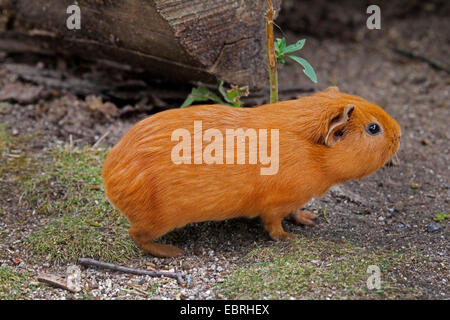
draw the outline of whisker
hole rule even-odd
[[[398,165],[400,165],[401,164],[400,159],[398,156],[398,154],[397,152],[394,156],[395,159]]]

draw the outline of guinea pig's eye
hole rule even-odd
[[[367,132],[372,135],[375,135],[381,132],[381,130],[380,126],[376,123],[373,123],[369,124],[366,128]]]
[[[343,135],[343,131],[341,130],[337,130],[336,132],[335,130],[334,136],[337,137],[342,137]]]

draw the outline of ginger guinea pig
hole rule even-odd
[[[298,210],[312,198],[321,196],[333,185],[364,177],[381,168],[398,150],[401,131],[399,124],[380,107],[359,97],[339,92],[336,87],[332,87],[308,97],[250,108],[236,108],[219,105],[205,105],[164,111],[140,121],[111,149],[104,163],[103,178],[106,194],[111,203],[127,217],[131,225],[129,234],[142,249],[155,256],[166,257],[181,255],[184,251],[174,246],[152,242],[172,230],[194,222],[245,217],[252,218],[260,216],[270,236],[276,240],[294,236],[282,230],[282,218],[288,217],[298,223],[311,224],[316,215]]]

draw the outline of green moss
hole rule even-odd
[[[31,281],[31,275],[27,273],[20,273],[9,267],[0,267],[0,300],[25,299],[27,295],[26,291]]]
[[[62,147],[58,147],[52,150],[36,175],[22,184],[25,191],[24,195],[30,206],[34,207],[41,214],[56,215],[68,210],[76,210],[76,214],[97,202],[105,203],[106,201],[102,194],[102,184],[100,174],[101,167],[105,152],[104,150],[96,150],[86,147],[82,149],[69,150]]]
[[[450,218],[450,213],[436,213],[434,217],[434,219],[436,222],[440,222],[445,221],[445,220]]]
[[[25,220],[32,214],[38,214],[43,224],[29,236],[26,242],[29,249],[35,254],[37,259],[46,258],[57,263],[76,261],[80,257],[96,258],[111,262],[123,262],[132,257],[140,256],[142,253],[128,235],[128,222],[118,211],[111,207],[104,194],[101,177],[101,169],[107,149],[86,147],[80,148],[71,148],[67,146],[59,146],[38,154],[31,154],[28,147],[29,143],[36,136],[11,136],[6,133],[5,126],[0,124],[0,178],[2,182],[0,193],[0,218],[4,215],[2,205],[6,199],[10,199],[12,195],[16,195],[14,207]]]
[[[89,219],[89,217],[69,217],[58,218],[51,222],[45,227],[32,233],[28,240],[29,245],[35,254],[45,257],[53,262],[60,263],[69,261],[74,262],[81,257],[88,257],[98,259],[109,262],[119,262],[126,261],[133,256],[139,255],[139,250],[129,238],[126,227],[113,221],[110,226],[106,226],[111,220],[107,220],[99,226],[94,225]]]
[[[30,174],[35,168],[34,160],[29,157],[29,153],[26,144],[35,137],[33,136],[24,136],[14,137],[7,134],[5,129],[5,125],[0,123],[0,177],[4,186],[3,190],[7,191],[9,185],[20,182],[29,178]]]
[[[0,114],[4,114],[4,113],[8,112],[8,111],[11,107],[12,105],[8,102],[0,102]]]
[[[28,240],[28,245],[37,256],[44,256],[54,262],[60,263],[69,261],[73,262],[82,257],[88,257],[110,262],[122,262],[132,257],[141,256],[141,252],[127,234],[128,222],[121,214],[110,205],[105,196],[101,179],[101,169],[106,150],[87,147],[71,150],[66,147],[57,147],[50,152],[50,158],[42,169],[42,173],[24,183],[25,190],[24,197],[41,214],[52,216],[50,222],[38,230],[32,233]]]
[[[411,291],[411,289],[393,287],[390,281],[391,272],[395,266],[411,262],[411,258],[420,260],[421,258],[403,255],[395,252],[381,250],[371,251],[356,247],[348,243],[336,243],[329,241],[317,239],[307,239],[301,238],[271,247],[253,249],[244,259],[245,265],[236,269],[230,278],[217,286],[217,292],[230,299],[287,299],[291,297],[303,299],[322,299],[328,297],[334,299],[359,298],[391,298],[401,290]],[[367,290],[367,280],[369,276],[366,269],[371,265],[378,265],[381,271],[381,276],[383,295],[378,294],[375,290]]]

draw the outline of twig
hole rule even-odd
[[[436,69],[444,71],[448,73],[450,73],[450,68],[443,63],[439,61],[433,60],[424,56],[419,55],[407,50],[398,48],[394,48],[393,51],[407,58],[424,62],[428,64],[432,67]]]
[[[101,136],[95,143],[93,146],[93,148],[95,148],[110,134],[111,130],[109,130]]]
[[[184,286],[186,285],[181,274],[176,272],[156,271],[149,271],[140,269],[136,269],[117,265],[103,262],[92,259],[86,258],[81,258],[77,261],[80,265],[89,266],[94,266],[115,271],[132,274],[141,275],[147,275],[153,277],[166,277],[176,279],[179,285]]]
[[[73,138],[71,133],[69,136],[69,152],[72,152],[73,150]]]
[[[132,289],[122,288],[119,289],[128,293],[132,293],[140,295],[147,296],[149,295],[149,293],[139,289],[135,287],[132,287]]]
[[[268,8],[266,15],[266,30],[267,44],[268,66],[269,70],[270,92],[270,103],[276,103],[278,100],[278,90],[277,67],[277,61],[275,53],[274,44],[274,30],[273,32],[274,16],[275,14],[271,0],[267,0]]]
[[[40,282],[46,283],[55,287],[61,288],[67,290],[71,292],[76,293],[81,291],[81,288],[77,287],[68,286],[67,281],[54,275],[46,274],[40,274],[37,279]]]

